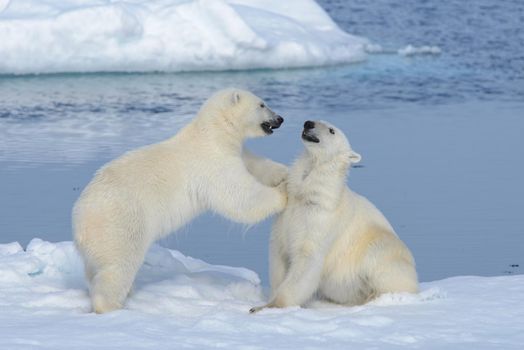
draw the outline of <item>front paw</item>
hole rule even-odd
[[[268,305],[263,305],[265,306],[253,307],[249,310],[249,313],[253,314],[258,312],[266,308],[267,306]]]
[[[269,308],[282,308],[286,307],[286,304],[278,300],[280,299],[276,298],[270,302],[265,305],[257,307],[252,307],[249,311],[251,314],[256,313],[264,309]]]
[[[265,305],[256,307],[253,307],[248,311],[252,314],[256,313],[266,308],[271,308],[278,307],[273,303],[275,302],[271,302]]]
[[[276,187],[286,182],[286,181],[288,177],[288,169],[285,165],[280,165],[275,169],[271,179],[271,186]]]

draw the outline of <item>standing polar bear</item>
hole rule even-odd
[[[361,156],[354,152],[343,133],[329,123],[306,121],[302,135],[306,150],[290,169],[288,180],[288,205],[276,221],[271,234],[270,247],[270,277],[272,297],[266,306],[252,308],[250,312],[256,312],[266,307],[282,307],[303,305],[314,296],[345,305],[356,305],[364,303],[383,293],[394,292],[417,292],[418,286],[414,260],[409,250],[397,236],[388,221],[377,208],[364,197],[352,192],[346,185],[346,176],[352,163],[360,162]]]
[[[243,149],[243,141],[247,138],[269,135],[282,124],[283,119],[266,106],[263,100],[249,92],[236,89],[227,89],[217,93],[204,104],[196,117],[173,137],[167,140],[129,152],[105,165],[99,170],[80,196],[73,209],[73,226],[75,243],[84,260],[94,312],[102,313],[121,308],[150,245],[155,241],[180,227],[205,210],[212,210],[236,222],[252,224],[284,209],[287,199],[285,192],[279,184],[287,177],[287,168],[283,165],[256,156]]]

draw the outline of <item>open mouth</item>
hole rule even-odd
[[[266,122],[261,123],[261,127],[264,131],[267,134],[271,134],[273,133],[273,129],[278,129],[280,126],[280,124],[273,124],[269,122],[266,121]]]
[[[302,139],[306,141],[315,143],[319,143],[320,141],[316,136],[308,134],[305,130],[302,133]]]

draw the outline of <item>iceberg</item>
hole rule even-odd
[[[344,32],[314,0],[127,0],[0,0],[0,74],[26,74],[80,72],[164,72],[288,68],[349,63],[365,59],[368,40]]]

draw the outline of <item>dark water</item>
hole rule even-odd
[[[326,119],[345,129],[355,149],[363,155],[362,168],[353,169],[349,181],[352,188],[370,198],[386,215],[414,253],[422,281],[464,274],[495,275],[522,272],[524,247],[524,194],[522,157],[524,150],[524,3],[520,1],[340,1],[319,2],[346,31],[370,38],[391,53],[371,55],[366,62],[354,65],[296,70],[166,74],[112,74],[0,77],[0,242],[20,241],[24,245],[34,236],[53,241],[71,240],[70,217],[71,206],[98,167],[129,149],[169,137],[193,116],[200,105],[213,91],[228,86],[245,87],[265,98],[272,108],[286,117],[284,127],[271,137],[248,142],[253,150],[288,164],[300,151],[299,128],[305,119]],[[161,243],[187,254],[218,264],[243,266],[256,270],[266,281],[267,267],[267,242],[271,220],[248,229],[206,214]],[[440,56],[403,57],[392,52],[409,44],[416,46],[435,45],[442,49]]]

